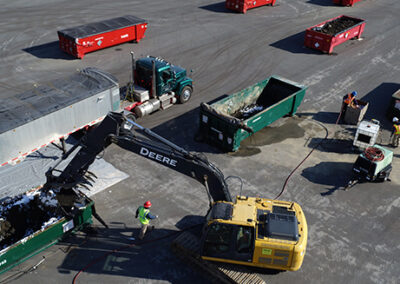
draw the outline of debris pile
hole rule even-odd
[[[329,35],[334,35],[341,32],[346,30],[353,26],[354,26],[360,22],[360,21],[361,20],[352,18],[346,17],[341,17],[334,20],[330,21],[326,23],[321,27],[314,27],[313,30],[319,32]]]
[[[233,116],[239,119],[246,119],[264,110],[264,107],[260,105],[254,104],[252,104],[247,106],[237,111]]]
[[[45,192],[37,191],[16,196],[5,201],[0,204],[0,249],[3,249],[34,233],[35,232],[43,229],[56,222],[61,218],[62,214],[59,208],[56,196],[52,191]]]

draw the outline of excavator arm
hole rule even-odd
[[[80,185],[86,187],[91,184],[93,174],[88,171],[89,167],[100,153],[112,143],[113,143],[126,150],[130,151],[197,180],[205,186],[210,199],[214,201],[233,201],[222,173],[216,166],[209,162],[206,158],[195,153],[189,152],[160,136],[148,129],[143,127],[119,113],[114,113],[110,112],[96,128],[89,132],[81,139],[80,143],[65,154],[57,165],[52,168],[46,173],[47,181],[44,188],[59,191],[67,191]],[[56,170],[57,166],[79,147],[81,146],[79,151],[63,170]],[[130,130],[135,127],[135,132]],[[60,172],[56,176],[55,172]]]

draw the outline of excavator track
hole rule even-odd
[[[171,247],[173,251],[177,256],[186,261],[189,261],[191,265],[202,272],[214,283],[233,283],[264,284],[267,283],[256,274],[251,272],[245,268],[230,264],[211,262],[203,260],[200,255],[200,243],[198,238],[194,235],[186,231],[182,233],[172,242]]]

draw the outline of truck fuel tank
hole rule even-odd
[[[139,117],[142,117],[151,113],[161,108],[160,100],[156,99],[150,99],[142,104],[135,107],[134,110],[135,114]]]

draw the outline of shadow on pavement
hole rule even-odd
[[[166,229],[156,228],[146,235],[143,241],[137,239],[139,229],[135,229],[129,228],[122,223],[115,222],[110,224],[110,229],[100,228],[93,230],[87,230],[71,236],[61,243],[66,248],[61,250],[66,254],[62,263],[58,268],[58,273],[70,274],[72,279],[80,270],[85,269],[79,276],[81,279],[78,283],[90,275],[96,274],[105,275],[111,275],[167,281],[171,283],[190,281],[193,283],[205,283],[201,275],[193,278],[196,273],[192,268],[184,264],[174,255],[170,249],[170,245],[172,240],[177,237],[180,231]],[[133,236],[135,240],[129,239]],[[193,281],[193,279],[198,279],[198,281]]]
[[[324,6],[338,6],[334,4],[332,0],[308,0],[307,3],[315,5]]]
[[[338,112],[326,112],[322,111],[317,113],[308,113],[304,112],[295,114],[300,117],[306,116],[305,117],[311,116],[312,118],[313,119],[319,122],[329,124],[335,124],[339,114],[339,109]]]
[[[55,59],[72,60],[77,59],[72,56],[67,54],[60,49],[59,46],[59,41],[54,41],[49,43],[48,43],[31,47],[22,49],[24,51],[38,58],[45,59]]]
[[[225,8],[225,2],[218,2],[220,3],[209,4],[211,5],[200,6],[199,8],[213,12],[220,13],[237,13],[231,10]]]
[[[388,118],[386,114],[390,103],[391,98],[394,92],[400,88],[400,83],[382,83],[364,96],[359,98],[369,103],[368,109],[364,119],[375,119],[379,120],[381,124],[381,128],[391,131],[392,127],[392,122]]]
[[[313,148],[317,146],[318,144],[318,150],[324,152],[336,153],[341,154],[353,154],[355,153],[352,148],[353,141],[349,140],[345,140],[332,138],[328,138],[324,140],[321,138],[311,138],[308,145],[309,148]]]
[[[325,188],[328,190],[326,192],[322,192],[321,195],[329,195],[341,188],[345,186],[352,177],[352,168],[353,164],[345,162],[320,162],[320,163],[312,167],[307,168],[302,171],[301,175],[312,183],[329,186],[332,188]]]
[[[186,215],[188,216],[185,216],[179,221],[175,224],[176,227],[181,230],[184,230],[193,226],[196,224],[204,224],[206,220],[205,217],[206,216],[190,215]],[[201,227],[200,225],[193,228],[193,230],[198,229],[200,229],[199,232],[201,232],[202,225]]]
[[[324,54],[318,51],[308,48],[304,46],[304,41],[305,31],[303,31],[285,38],[270,44],[270,46],[290,52],[296,54],[307,54],[324,55]]]
[[[207,153],[222,153],[219,149],[208,144],[200,141],[196,138],[198,133],[199,125],[199,116],[200,108],[198,107],[179,116],[163,123],[151,129],[151,130],[173,143],[183,148],[188,151]]]

